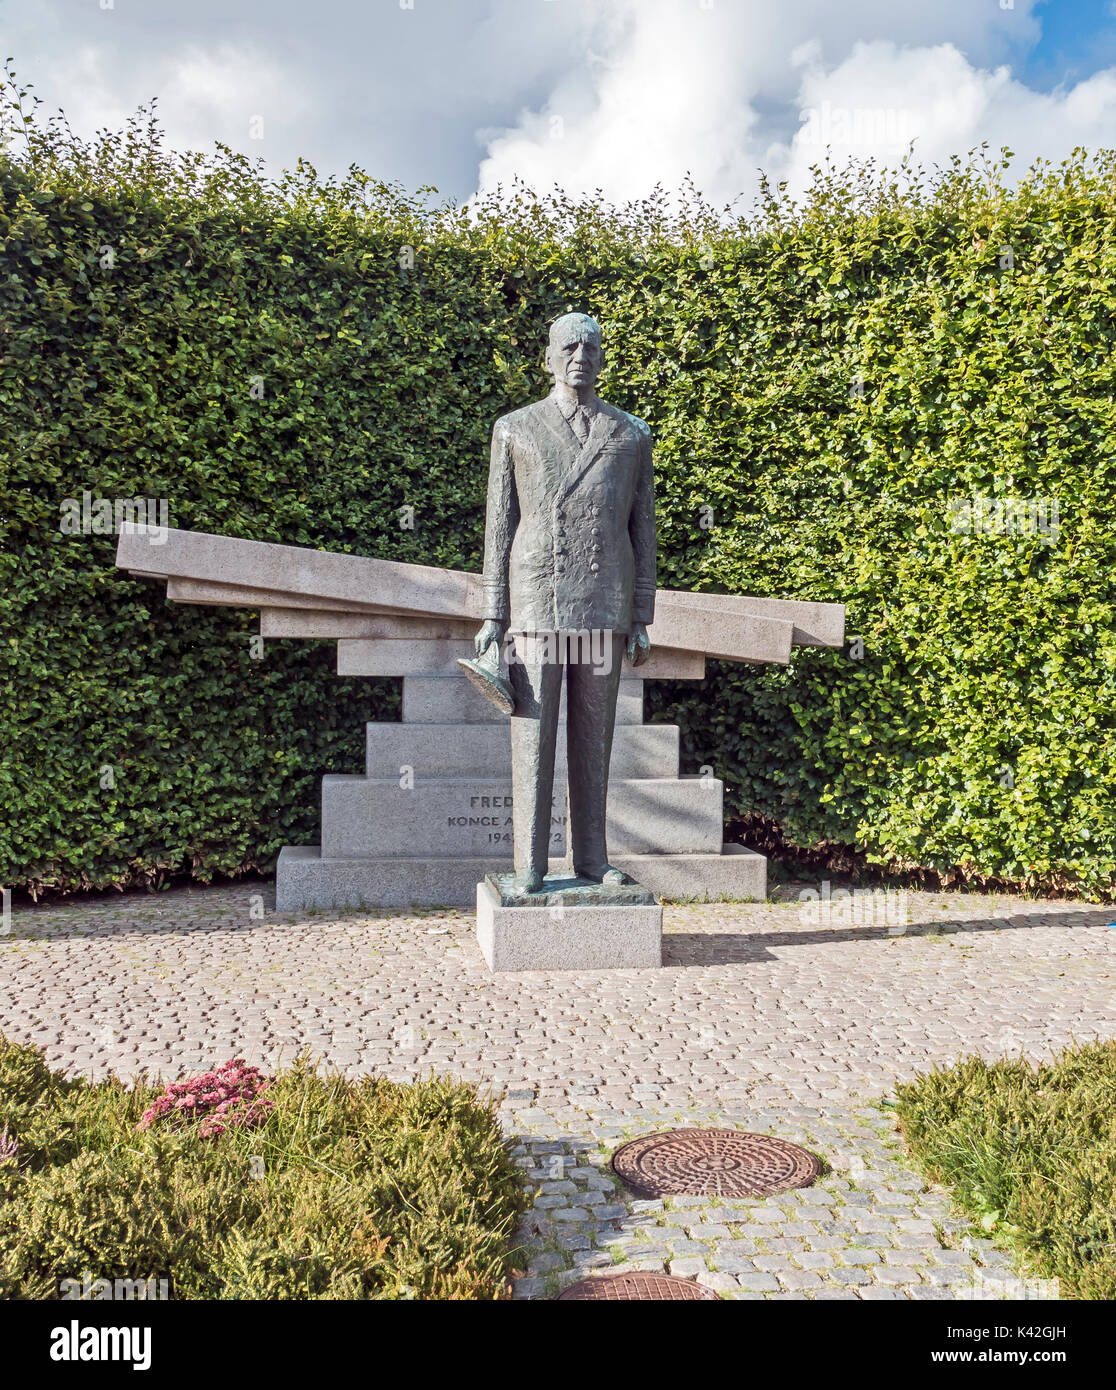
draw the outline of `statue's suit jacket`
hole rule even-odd
[[[552,396],[497,419],[493,432],[488,496],[484,572],[484,617],[503,622],[514,632],[607,629],[626,635],[634,622],[652,623],[656,582],[656,545],[651,438],[648,424],[598,399],[587,442],[581,443]]]

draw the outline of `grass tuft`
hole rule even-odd
[[[990,1063],[971,1057],[947,1069],[937,1069],[897,1088],[898,1118],[911,1152],[932,1179],[950,1187],[959,1206],[987,1235],[1014,1248],[1034,1276],[1059,1279],[1063,1298],[1116,1299],[1116,1040],[1067,1049],[1052,1063],[1036,1066],[1018,1058]]]

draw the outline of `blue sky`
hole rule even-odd
[[[1027,84],[1040,90],[1049,90],[1067,82],[1076,82],[1104,68],[1116,66],[1116,4],[1111,0],[1047,0],[1035,10],[1041,26],[1041,35],[1021,64],[1020,75]]]
[[[62,106],[79,134],[119,124],[142,102],[156,96],[169,140],[178,147],[211,148],[215,139],[264,160],[275,172],[304,155],[322,172],[342,172],[351,163],[411,188],[429,184],[457,200],[518,178],[538,188],[603,193],[617,201],[645,197],[657,183],[676,189],[688,173],[714,203],[751,199],[761,170],[801,191],[819,158],[874,158],[894,164],[911,140],[924,163],[933,164],[986,142],[1016,150],[1020,167],[1038,156],[1056,160],[1077,145],[1116,144],[1116,16],[1108,0],[939,0],[917,7],[884,0],[590,0],[291,0],[0,0],[0,44],[50,108]]]

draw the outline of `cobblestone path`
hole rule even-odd
[[[516,1297],[544,1297],[585,1273],[621,1267],[657,1269],[696,1277],[731,1298],[968,1298],[1013,1276],[1007,1258],[951,1213],[946,1193],[929,1189],[905,1162],[885,1100],[896,1081],[968,1053],[1045,1058],[1069,1043],[1116,1036],[1116,931],[1106,927],[1112,908],[960,893],[906,895],[904,926],[860,925],[786,902],[673,906],[665,909],[666,967],[660,970],[492,976],[474,944],[472,914],[460,911],[296,919],[273,912],[267,884],[188,890],[14,911],[10,934],[0,937],[0,1032],[45,1047],[50,1064],[92,1076],[148,1070],[172,1077],[239,1055],[272,1069],[305,1047],[350,1076],[373,1070],[403,1081],[434,1070],[474,1081],[499,1098],[501,1119],[538,1194],[521,1234],[526,1247]],[[832,1171],[812,1187],[770,1201],[635,1200],[614,1182],[606,1163],[617,1142],[651,1130],[704,1123],[778,1134],[822,1154]]]

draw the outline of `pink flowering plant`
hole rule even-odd
[[[259,1124],[274,1107],[274,1100],[265,1094],[271,1082],[262,1076],[257,1068],[247,1065],[243,1059],[237,1058],[226,1062],[216,1070],[179,1082],[167,1083],[163,1092],[144,1113],[139,1123],[140,1130],[147,1130],[157,1123],[178,1127],[199,1122],[198,1135],[204,1138],[216,1137],[232,1128],[248,1128]]]

